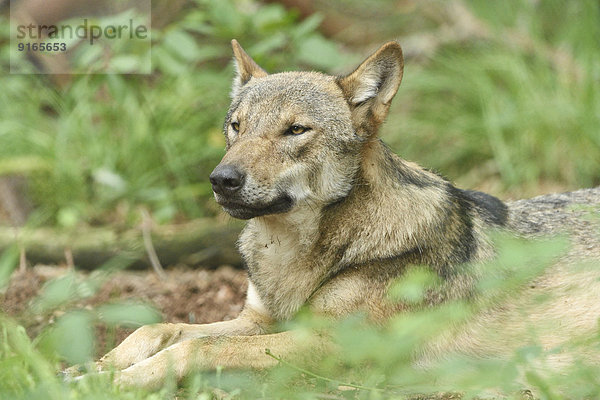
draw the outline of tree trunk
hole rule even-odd
[[[32,263],[57,264],[68,262],[67,257],[71,257],[75,266],[82,269],[92,269],[97,268],[116,256],[124,256],[132,260],[132,268],[145,268],[151,265],[144,245],[142,229],[134,229],[121,232],[105,227],[78,229],[67,231],[48,228],[30,229],[24,228],[19,230],[14,228],[0,227],[0,253],[16,243],[25,250],[27,260]],[[239,222],[219,223],[212,219],[200,219],[185,224],[154,227],[151,233],[152,243],[162,265],[169,266],[180,264],[213,268],[225,264],[241,267],[242,261],[235,244],[242,226]]]

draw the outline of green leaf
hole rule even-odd
[[[75,298],[76,298],[77,288],[75,278],[75,274],[72,272],[65,275],[47,282],[42,289],[41,293],[35,300],[32,305],[33,311],[41,312],[53,309]]]
[[[127,182],[116,172],[107,168],[99,168],[93,172],[93,177],[96,182],[117,193],[123,193],[127,188]]]
[[[305,19],[292,30],[292,34],[295,40],[297,40],[315,32],[323,20],[323,15],[316,13],[311,15]]]
[[[103,55],[103,47],[98,45],[90,46],[86,44],[82,44],[78,49],[76,53],[76,63],[80,70],[88,70],[90,65],[91,66],[95,65],[99,61]]]
[[[139,70],[141,65],[140,58],[132,55],[120,55],[114,57],[110,60],[109,67],[110,72],[119,73],[131,73],[135,72]]]
[[[274,34],[268,38],[264,39],[252,46],[249,50],[252,54],[259,55],[266,54],[274,50],[282,48],[286,42],[286,38],[284,33],[280,32]]]
[[[72,311],[58,318],[51,335],[57,352],[63,358],[71,364],[82,364],[91,360],[93,356],[94,346],[93,315],[85,311]]]
[[[423,268],[415,268],[406,272],[404,276],[389,289],[389,295],[392,299],[414,304],[422,301],[428,289],[439,283],[439,278],[433,273]]]
[[[72,207],[64,207],[59,210],[57,214],[57,221],[60,226],[66,228],[73,227],[79,222],[80,218],[80,213],[76,208]]]
[[[101,305],[97,310],[100,320],[110,325],[131,327],[135,328],[144,325],[160,322],[162,319],[159,312],[151,306],[145,304],[121,303]]]
[[[0,290],[4,287],[9,283],[11,275],[18,264],[20,252],[18,247],[16,244],[9,247],[4,251],[0,257]]]
[[[50,169],[50,163],[44,158],[34,155],[29,155],[25,156],[19,156],[0,159],[0,175],[26,173]]]
[[[153,59],[153,66],[159,70],[169,75],[177,76],[178,75],[182,75],[186,73],[187,65],[186,63],[179,59],[170,52],[165,50],[164,46],[158,46],[153,49],[152,57]]]
[[[315,34],[300,42],[297,56],[299,60],[307,64],[327,70],[334,67],[339,67],[340,59],[341,58],[336,45],[332,42],[327,40],[320,35]]]
[[[264,30],[269,29],[281,24],[285,20],[287,13],[285,9],[282,5],[278,4],[270,4],[261,8],[260,12],[255,15],[253,19],[253,26],[260,30]]]
[[[200,50],[195,40],[191,35],[184,31],[178,30],[171,30],[164,36],[163,44],[167,49],[180,58],[184,60],[191,61],[197,60],[200,54]]]

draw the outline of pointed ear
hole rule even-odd
[[[267,73],[248,55],[237,41],[234,38],[231,43],[233,48],[235,69],[236,69],[236,75],[233,81],[231,96],[232,98],[236,97],[242,87],[253,77],[258,78],[267,76]]]
[[[397,91],[403,77],[403,57],[400,45],[396,42],[388,42],[382,46],[362,63],[354,72],[337,80],[338,84],[341,88],[348,103],[354,108],[364,105],[373,111],[373,115],[380,123],[385,118],[392,100]]]

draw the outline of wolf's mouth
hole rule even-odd
[[[229,213],[232,217],[245,220],[261,216],[286,212],[290,210],[294,203],[293,199],[285,193],[266,204],[248,204],[227,199],[219,199],[218,202],[228,214]]]

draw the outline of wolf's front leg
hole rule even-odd
[[[207,336],[232,336],[243,335],[247,336],[261,334],[268,332],[273,322],[264,315],[254,311],[247,307],[235,320],[206,324],[172,324],[168,323],[143,326],[126,338],[122,343],[99,360],[97,364],[98,370],[106,370],[110,369],[121,370],[129,367],[177,343]]]
[[[303,363],[307,361],[319,359],[329,348],[329,341],[318,335],[312,335],[309,340],[298,341],[294,332],[288,331],[279,333],[253,336],[238,336],[208,337],[186,340],[173,345],[159,352],[153,356],[115,373],[115,380],[119,385],[142,387],[149,389],[156,389],[162,386],[171,377],[180,380],[194,371],[215,369],[218,365],[227,368],[246,368],[261,369],[273,366],[277,363],[275,359],[266,354],[265,350],[270,349],[272,353],[287,359]]]

